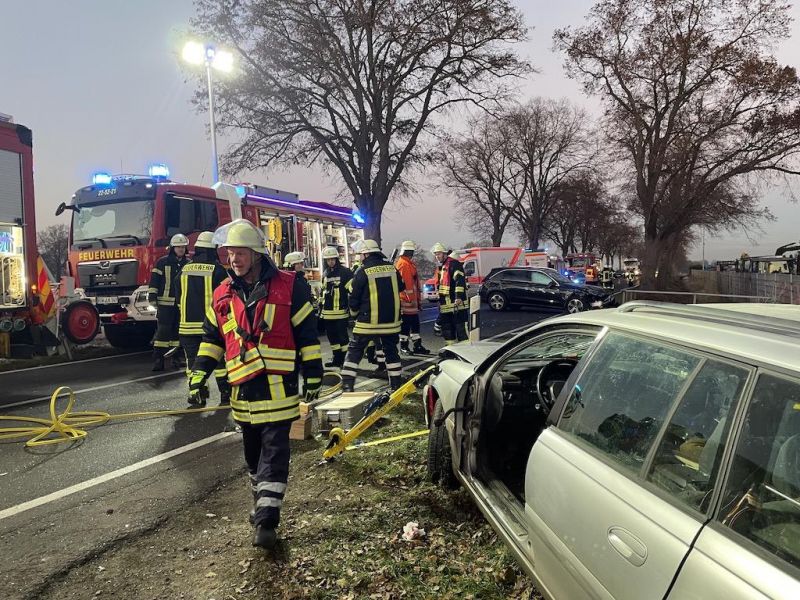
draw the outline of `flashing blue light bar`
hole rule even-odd
[[[158,163],[160,164],[154,164],[149,166],[148,171],[149,176],[155,178],[169,178],[170,173],[168,167],[164,164]]]
[[[247,194],[247,189],[245,185],[235,185],[235,190],[237,194],[240,198],[244,198]]]
[[[357,211],[353,211],[352,215],[353,219],[356,223],[364,225],[365,221],[364,217]]]
[[[110,185],[112,182],[112,177],[109,173],[100,172],[92,174],[92,185]]]

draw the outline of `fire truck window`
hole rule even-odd
[[[466,277],[474,276],[475,274],[476,267],[474,262],[467,262],[464,266],[464,272]]]
[[[166,235],[170,237],[177,233],[187,234],[203,231],[214,231],[218,225],[218,215],[216,202],[195,199],[179,196],[167,196],[165,213]]]

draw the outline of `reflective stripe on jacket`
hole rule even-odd
[[[321,317],[326,320],[348,319],[349,315],[349,306],[348,306],[350,282],[353,276],[352,272],[341,264],[337,264],[333,269],[326,269],[322,283],[323,289]]]
[[[395,267],[382,254],[372,253],[363,262],[353,279],[353,288],[349,300],[350,314],[356,318],[353,334],[370,335],[388,335],[400,332],[400,305],[399,290],[403,285],[401,276]]]
[[[268,283],[267,295],[257,302],[254,311],[256,325],[251,324],[245,304],[239,296],[230,289],[231,280],[224,281],[214,292],[213,313],[225,344],[224,359],[230,385],[238,385],[253,378],[262,373],[275,374],[291,373],[295,370],[297,352],[292,332],[291,309],[294,273],[279,271]],[[308,312],[312,310],[308,303]]]
[[[152,267],[148,293],[156,294],[158,306],[175,306],[174,286],[175,280],[180,274],[182,269],[189,261],[185,256],[179,260],[171,248],[169,254],[158,260],[153,268]]]
[[[219,263],[193,262],[184,266],[175,284],[175,293],[180,314],[179,335],[203,335],[203,322],[207,312],[213,301],[213,292],[227,277],[225,270]]]
[[[466,281],[462,266],[460,262],[448,257],[439,270],[439,276],[438,289],[440,308],[440,313],[447,313],[452,312],[456,309],[455,304],[456,300],[461,300],[466,303]]]
[[[411,315],[418,314],[421,308],[421,303],[420,284],[417,269],[415,264],[410,257],[402,256],[397,259],[395,265],[402,278],[404,285],[404,289],[400,292],[401,308],[401,313],[405,315]]]

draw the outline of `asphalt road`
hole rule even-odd
[[[5,566],[28,560],[36,544],[25,537],[49,535],[43,521],[56,528],[64,519],[60,512],[68,511],[72,519],[103,498],[130,494],[131,511],[148,511],[171,498],[191,499],[199,487],[216,485],[241,469],[242,461],[238,438],[227,410],[221,412],[117,421],[89,429],[89,435],[79,442],[28,449],[19,441],[0,442],[0,552],[9,559]],[[76,394],[75,411],[100,411],[116,413],[185,408],[186,381],[181,371],[152,374],[149,352],[0,373],[0,413],[36,417],[46,416],[50,394],[59,386],[70,386]],[[500,336],[552,315],[526,311],[497,313],[482,311],[482,338]],[[120,536],[119,527],[94,530],[79,544],[63,544],[57,560],[76,560],[93,545],[108,543],[108,537]],[[444,342],[432,332],[437,310],[427,306],[421,315],[423,343],[435,353]],[[385,378],[372,378],[366,367],[356,386],[364,390],[385,386]],[[416,357],[403,360],[405,372],[412,375],[427,357]],[[219,396],[212,382],[210,405],[216,404]],[[134,472],[117,477],[108,476],[123,468]],[[186,453],[181,449],[194,442],[198,447]],[[140,461],[163,461],[139,468]],[[179,455],[163,459],[169,451],[176,451]],[[83,483],[82,489],[63,492]],[[70,521],[60,526],[70,529]],[[328,345],[323,342],[324,356]]]

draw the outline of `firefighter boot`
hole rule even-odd
[[[403,385],[404,381],[403,376],[390,376],[389,379],[390,388],[392,392],[396,391]]]
[[[399,346],[399,350],[401,355],[406,356],[411,356],[412,352],[409,346],[409,341],[406,337],[406,339],[401,339]]]
[[[277,544],[277,534],[274,528],[267,527],[259,524],[260,525],[256,525],[252,545],[258,547],[260,547],[266,550],[273,550]]]
[[[153,364],[152,371],[157,372],[164,371],[164,354],[165,352],[163,348],[154,348],[153,355]]]
[[[423,346],[422,343],[421,338],[414,339],[413,353],[423,355],[430,355],[431,351]]]
[[[379,364],[376,357],[376,353],[374,345],[369,345],[366,350],[366,357],[367,361],[371,364]]]

